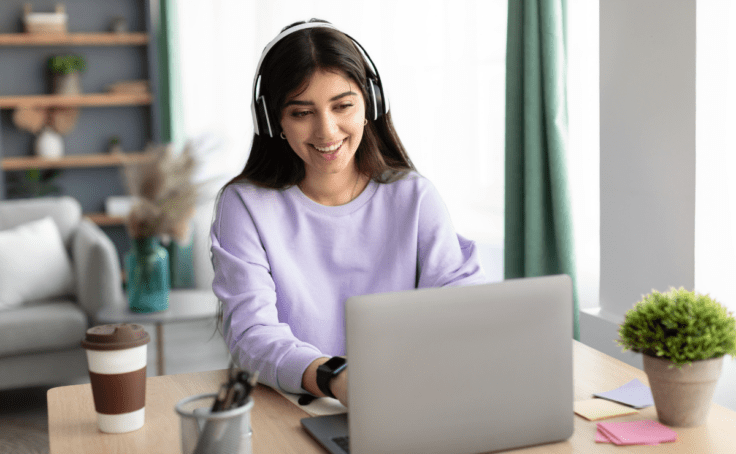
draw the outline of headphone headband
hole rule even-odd
[[[349,38],[356,46],[362,56],[364,61],[375,76],[375,83],[371,82],[369,76],[369,95],[371,99],[367,100],[373,106],[374,120],[389,110],[388,100],[385,96],[378,72],[372,60],[368,55],[364,48],[354,39],[348,35],[342,32],[329,22],[307,22],[289,28],[283,31],[274,38],[264,49],[258,63],[254,77],[253,88],[253,95],[251,107],[254,125],[254,133],[260,135],[261,131],[258,122],[258,108],[262,109],[262,117],[269,136],[274,137],[274,127],[272,126],[265,99],[260,93],[261,81],[261,77],[260,72],[262,63],[269,52],[280,40],[293,33],[306,29],[319,27],[326,28],[330,28],[339,31]]]

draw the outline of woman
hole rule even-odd
[[[377,70],[359,44],[326,22],[314,20],[289,25],[265,48],[254,82],[253,112],[255,133],[250,154],[243,172],[223,187],[218,201],[212,229],[213,290],[222,303],[224,334],[231,352],[245,370],[260,372],[260,382],[287,392],[336,397],[347,406],[347,371],[337,357],[345,355],[344,302],[349,296],[451,285],[466,285],[486,282],[474,243],[456,234],[444,203],[431,183],[417,173],[393,128]]]

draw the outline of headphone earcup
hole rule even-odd
[[[368,85],[367,115],[370,120],[374,120],[380,117],[384,113],[383,108],[383,99],[381,87],[372,77],[368,77],[367,81]]]
[[[260,96],[257,100],[256,105],[256,112],[258,124],[258,131],[260,135],[269,135],[272,139],[275,135],[273,127],[269,117],[266,101],[264,96]]]

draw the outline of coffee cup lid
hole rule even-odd
[[[87,330],[85,339],[81,343],[82,347],[89,350],[121,350],[140,346],[146,344],[150,341],[150,336],[140,324],[115,324],[95,326]]]

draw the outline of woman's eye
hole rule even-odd
[[[309,115],[309,111],[293,111],[291,115],[292,117],[299,118],[306,116],[308,113]]]
[[[345,110],[353,106],[353,104],[351,103],[344,103],[346,104],[342,104],[337,107],[341,110]]]

